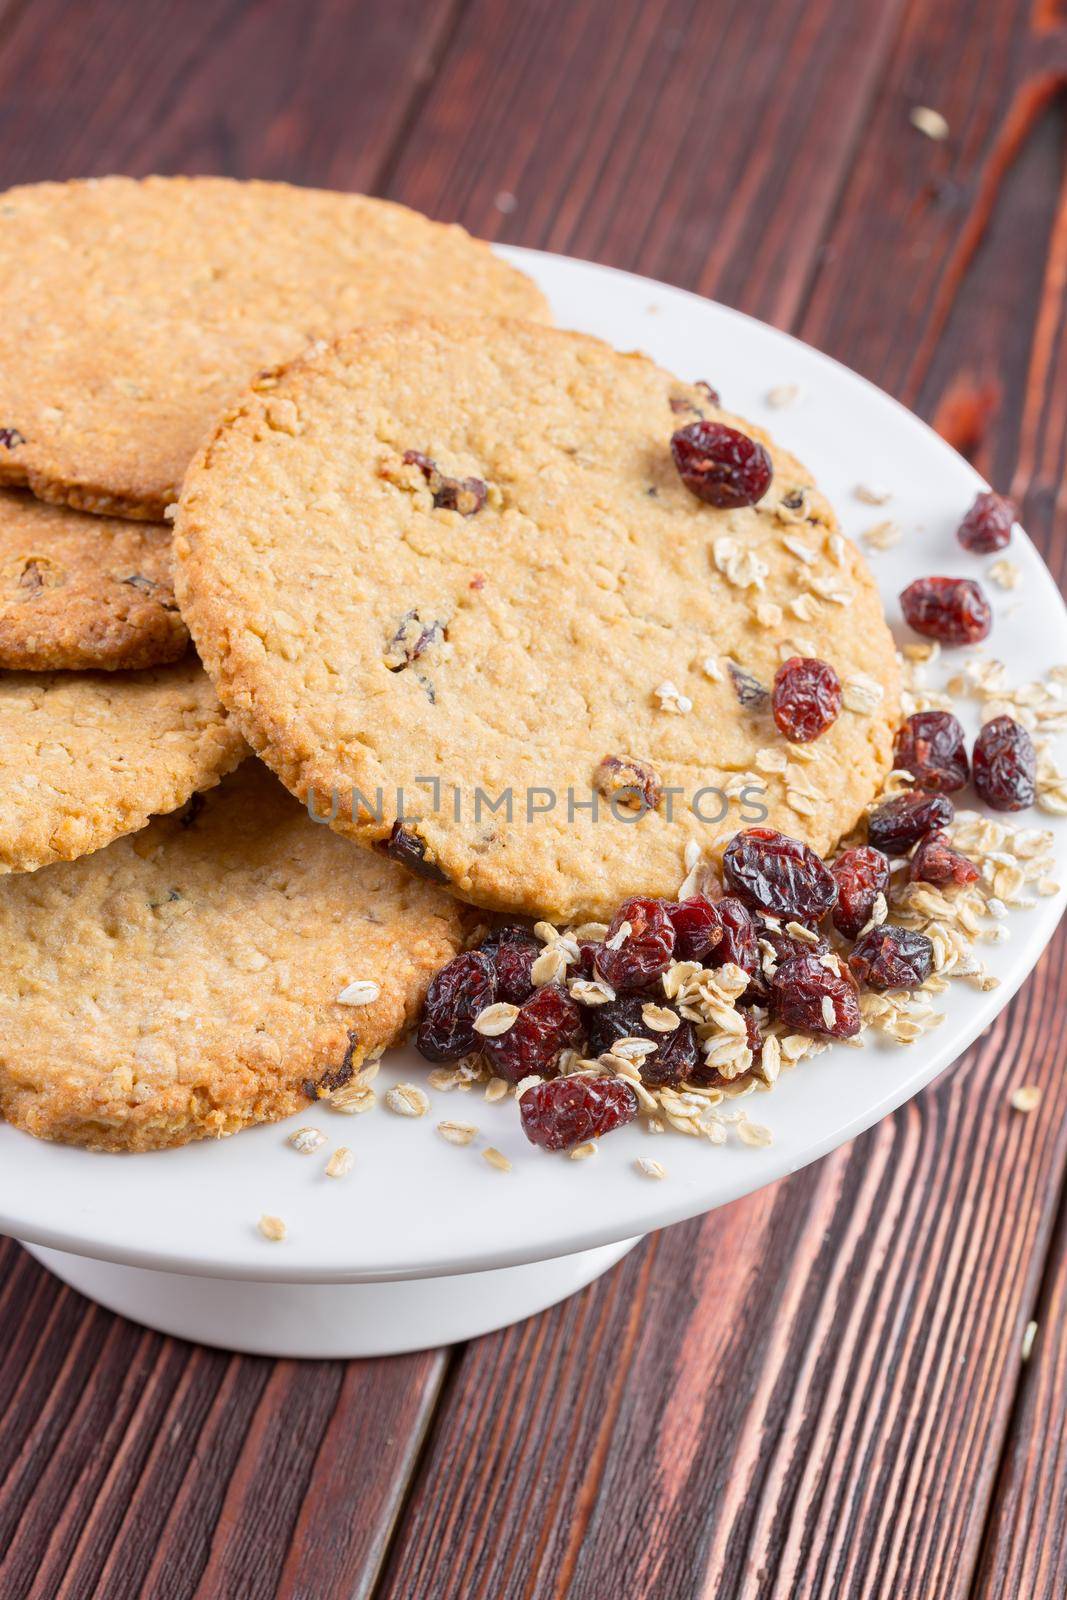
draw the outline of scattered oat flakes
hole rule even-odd
[[[756,602],[753,613],[759,626],[763,628],[773,628],[779,626],[783,620],[784,613],[781,606],[774,602],[763,600]]]
[[[1022,568],[1005,556],[990,564],[987,576],[1001,588],[1005,590],[1013,590],[1019,586],[1022,578]]]
[[[881,703],[884,697],[884,686],[872,677],[862,673],[857,673],[846,678],[842,686],[842,701],[845,708],[857,714],[864,715],[872,714]]]
[[[478,1130],[475,1125],[464,1122],[447,1120],[437,1123],[437,1130],[443,1139],[452,1145],[463,1146],[469,1145],[477,1135]]]
[[[419,1086],[408,1083],[401,1083],[389,1089],[385,1096],[385,1105],[395,1114],[410,1118],[421,1118],[430,1108],[429,1098]]]
[[[651,1002],[643,1005],[642,1010],[642,1019],[645,1025],[655,1032],[668,1033],[676,1031],[680,1023],[680,1019],[677,1013],[669,1007],[663,1007]]]
[[[316,1128],[306,1127],[297,1130],[289,1136],[288,1143],[301,1154],[312,1154],[327,1142],[326,1135]]]
[[[1013,1090],[1009,1100],[1013,1109],[1022,1113],[1027,1114],[1037,1109],[1042,1099],[1042,1091],[1038,1085],[1022,1085]]]
[[[774,409],[783,409],[793,405],[801,398],[802,392],[801,387],[795,383],[782,383],[772,387],[766,394],[766,403]]]
[[[1028,1324],[1024,1332],[1020,1353],[1022,1362],[1027,1363],[1031,1356],[1038,1329],[1038,1323],[1032,1319]]]
[[[716,539],[713,546],[713,560],[717,569],[731,585],[741,588],[751,588],[762,589],[769,570],[768,564],[753,551],[747,548],[737,540],[725,535]]]
[[[692,710],[692,702],[691,698],[683,694],[671,680],[665,680],[654,691],[660,710],[675,714],[685,714]]]
[[[660,1180],[666,1177],[666,1168],[658,1161],[653,1158],[645,1157],[640,1157],[635,1160],[634,1165],[636,1169],[641,1175],[654,1180]]]
[[[903,531],[899,524],[891,520],[885,520],[874,525],[861,535],[862,541],[869,549],[877,551],[886,551],[897,545],[903,537]]]
[[[909,120],[916,129],[934,142],[942,142],[949,137],[950,129],[947,121],[943,114],[933,108],[917,105],[912,108],[909,114]]]
[[[485,1100],[491,1104],[496,1103],[507,1097],[509,1086],[506,1080],[499,1077],[493,1076],[488,1081],[485,1091]]]
[[[512,1027],[519,1013],[519,1008],[515,1005],[504,1002],[497,1002],[483,1009],[474,1020],[472,1024],[474,1031],[485,1037],[492,1038],[500,1037]]]
[[[746,1119],[737,1123],[736,1130],[739,1140],[744,1144],[753,1148],[765,1148],[773,1144],[773,1136],[770,1130],[764,1125],[750,1122]]]
[[[380,985],[372,980],[357,980],[348,984],[337,996],[337,1003],[352,1006],[361,1006],[373,1003],[380,997]]]
[[[274,1242],[283,1242],[287,1236],[287,1230],[285,1222],[279,1217],[268,1214],[262,1214],[259,1219],[258,1228],[261,1235],[267,1240]]]
[[[350,1149],[342,1146],[333,1152],[326,1164],[325,1169],[326,1175],[331,1178],[341,1178],[350,1172],[354,1164],[354,1156]]]
[[[590,1140],[573,1147],[569,1152],[569,1158],[573,1160],[584,1160],[596,1155],[598,1147],[596,1141]]]
[[[512,1169],[512,1162],[495,1147],[489,1146],[482,1153],[483,1157],[492,1167],[506,1173]]]
[[[866,504],[875,505],[882,505],[888,502],[892,497],[892,491],[880,485],[872,485],[861,482],[854,487],[854,494],[857,499]]]

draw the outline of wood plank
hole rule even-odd
[[[281,179],[344,189],[374,188],[451,28],[459,0],[391,0],[389,5],[343,0],[164,0],[149,6],[122,0],[81,0],[75,10],[63,0],[38,0],[13,12],[0,47],[0,184],[110,173],[187,172]]]
[[[567,7],[550,0],[477,0],[468,9],[387,186],[388,193],[432,214],[458,219],[477,233],[598,260],[707,292],[775,322],[789,323],[804,293],[902,6],[897,0],[855,7],[835,0],[765,0],[741,6],[722,0],[593,0]]]
[[[578,1301],[469,1348],[448,1390],[382,1584],[382,1595],[602,1595],[604,1587],[651,1596],[891,1596],[896,1600],[968,1594],[1011,1409],[1020,1338],[1034,1300],[1067,1161],[1067,1098],[1056,1040],[1067,988],[1062,934],[1027,988],[956,1071],[861,1141],[786,1184],[653,1241]],[[556,121],[576,148],[593,136],[583,103],[554,116],[547,90],[494,83],[484,105],[536,101],[538,140],[510,139],[502,117],[481,164],[468,140],[457,145],[438,109],[449,98],[449,61],[397,173],[425,205],[460,199],[470,225],[487,227],[494,192],[509,189],[520,203],[495,229],[523,241],[581,250],[582,233],[622,266],[669,260],[669,277],[710,289],[737,283],[764,315],[793,316],[802,334],[906,397],[1024,502],[1030,527],[1059,572],[1067,555],[1063,528],[1051,515],[1065,460],[1061,415],[1063,109],[1046,91],[1023,0],[919,0],[908,9],[840,192],[833,183],[814,197],[832,226],[813,273],[801,264],[783,284],[753,278],[749,223],[735,220],[724,256],[705,211],[700,222],[704,259],[692,264],[686,169],[656,190],[603,200],[610,217],[670,217],[664,231],[595,232],[616,145],[586,182],[587,204],[552,211]],[[955,133],[945,146],[926,140],[907,120],[916,102],[942,109]],[[1009,1092],[1022,1080],[1043,1085],[1042,1111],[1027,1120],[1009,1108]],[[779,126],[770,155],[807,171]],[[490,4],[472,9],[459,37],[494,23]],[[525,172],[536,166],[541,201],[524,212]],[[626,81],[626,51],[605,60],[605,76]],[[683,124],[695,101],[662,95]],[[735,60],[715,86],[745,79]],[[595,73],[588,99],[604,117]],[[447,1541],[447,1572],[434,1554]],[[575,180],[563,166],[556,191]]]
[[[973,1600],[1000,1600],[1006,1596],[1025,1596],[1027,1600],[1047,1600],[1067,1594],[1067,1457],[1064,1424],[1067,1399],[1067,1207],[1063,1205],[1050,1252],[1047,1279],[1033,1314],[1038,1327],[1022,1380],[982,1554]]]
[[[0,1441],[0,1591],[6,1600],[67,1600],[99,1594],[118,1600],[149,1594],[162,1600],[241,1595],[253,1600],[314,1594],[317,1600],[341,1600],[370,1589],[445,1370],[446,1355],[431,1353],[378,1362],[270,1362],[202,1349],[149,1332],[100,1310],[59,1284],[11,1241],[1,1241],[0,1266],[5,1352],[0,1368],[4,1405]]]

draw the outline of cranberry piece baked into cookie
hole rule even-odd
[[[191,633],[222,698],[248,739],[289,788],[361,845],[390,844],[400,813],[408,857],[476,905],[563,920],[607,920],[629,898],[676,898],[690,841],[718,852],[732,835],[757,821],[827,853],[857,821],[889,769],[898,710],[898,665],[873,578],[802,466],[751,425],[639,355],[622,355],[589,336],[515,322],[428,321],[360,329],[253,387],[207,441],[186,478],[175,527],[176,591]],[[678,473],[671,443],[685,414],[758,442],[772,470],[755,503],[709,504]],[[776,724],[770,691],[780,666],[792,658],[824,664],[840,687],[794,746]]]

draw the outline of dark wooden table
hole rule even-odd
[[[11,1242],[0,1248],[0,1597],[215,1600],[488,1597],[890,1597],[894,1600],[1034,1600],[1067,1595],[1067,1374],[1065,942],[1058,940],[1016,1002],[952,1073],[867,1136],[785,1183],[645,1242],[609,1276],[559,1309],[467,1346],[360,1365],[273,1363],[190,1348],[123,1322],[64,1290]],[[0,7],[0,182],[111,172],[213,171],[296,180],[393,196],[484,235],[597,259],[699,290],[798,333],[912,405],[1025,507],[1025,521],[1062,583],[1067,539],[1058,506],[1067,432],[1066,7],[1057,0],[224,0],[4,0]],[[941,111],[951,132],[937,143],[908,122],[916,104]],[[1038,1113],[1012,1113],[1007,1096],[1022,1081],[1044,1088]],[[1021,1353],[1029,1321],[1039,1324],[1028,1364]]]

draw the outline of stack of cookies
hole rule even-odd
[[[695,851],[714,854],[749,816],[729,813],[750,775],[760,773],[764,818],[825,852],[852,826],[888,770],[898,710],[896,660],[873,580],[801,465],[765,440],[774,475],[758,503],[708,504],[686,489],[667,448],[678,422],[725,415],[707,386],[683,384],[647,360],[553,328],[536,286],[461,231],[363,197],[209,179],[108,180],[17,189],[0,199],[0,255],[8,288],[0,344],[0,695],[4,696],[0,784],[0,1113],[35,1134],[104,1149],[156,1148],[282,1116],[346,1081],[366,1055],[405,1032],[430,977],[466,940],[476,906],[535,917],[605,919],[628,894],[673,895]],[[827,657],[856,689],[842,716],[802,761],[751,709],[785,652]],[[639,827],[604,801],[637,785],[646,800]]]

